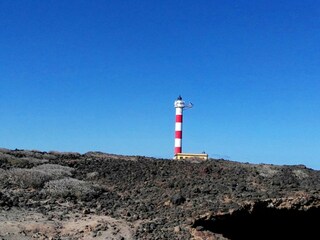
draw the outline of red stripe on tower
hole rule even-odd
[[[180,147],[175,147],[175,154],[180,153],[182,152],[182,148]]]
[[[175,138],[178,139],[182,139],[182,131],[175,131]]]
[[[182,115],[176,115],[176,122],[182,122]],[[177,114],[177,113],[176,112],[176,114]]]

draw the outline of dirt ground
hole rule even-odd
[[[135,230],[135,226],[124,221],[115,219],[108,216],[100,216],[93,214],[66,214],[63,220],[56,218],[49,217],[40,213],[13,208],[9,210],[0,212],[0,239],[11,240],[48,239],[70,239],[89,240],[93,239],[98,240],[112,239],[116,240],[125,239],[133,239],[133,234]]]

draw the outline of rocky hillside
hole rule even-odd
[[[215,239],[312,239],[317,232],[318,218],[320,214],[320,171],[309,169],[302,165],[286,166],[241,163],[219,159],[212,159],[203,162],[193,161],[178,161],[137,156],[123,156],[93,152],[84,154],[0,149],[0,239]]]

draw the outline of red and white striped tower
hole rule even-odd
[[[186,105],[181,96],[180,95],[174,103],[174,107],[176,108],[176,112],[175,131],[175,147],[174,152],[175,156],[177,153],[182,153],[182,132],[183,114],[183,109],[187,107],[187,108],[191,108],[192,106],[192,104],[191,103]]]
[[[182,129],[183,113],[183,109],[185,105],[184,101],[183,101],[181,96],[180,95],[174,103],[174,107],[176,108],[176,112],[175,129],[175,145],[174,154],[181,153],[182,151]]]

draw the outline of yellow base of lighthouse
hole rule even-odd
[[[177,160],[196,159],[199,160],[208,160],[208,154],[202,153],[203,154],[187,153],[177,153],[174,155],[174,159]]]

